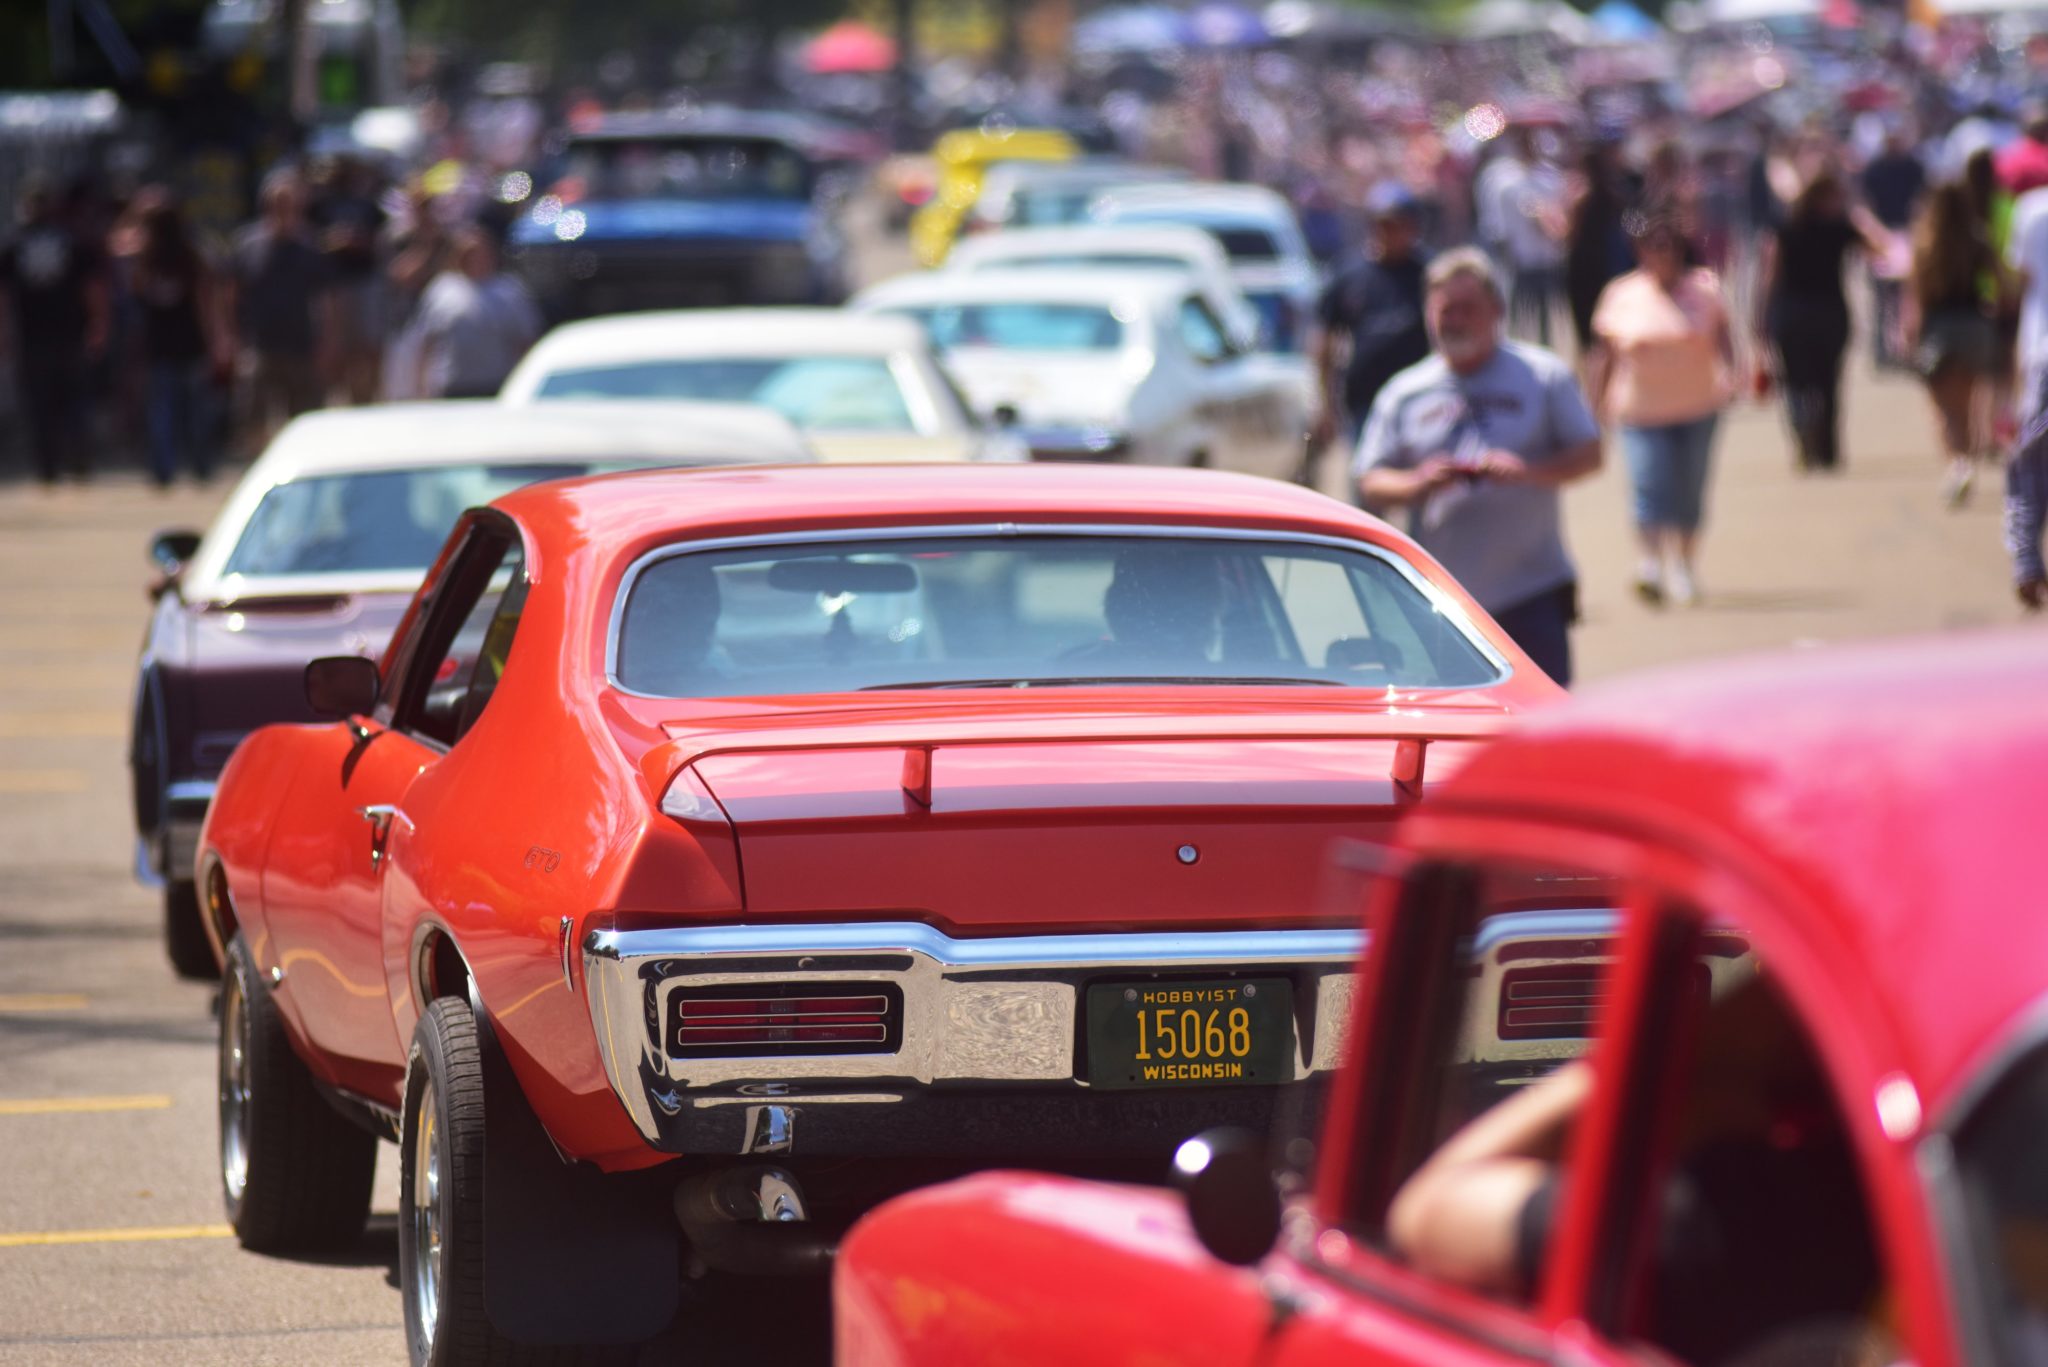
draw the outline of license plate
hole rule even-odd
[[[1108,1089],[1270,1084],[1292,1080],[1295,1046],[1291,983],[1285,977],[1162,983],[1111,983],[1090,985],[1086,998],[1087,1079],[1092,1086]]]

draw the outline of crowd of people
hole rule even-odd
[[[153,480],[166,487],[183,474],[205,482],[226,455],[253,456],[290,417],[326,405],[421,397],[491,396],[543,327],[539,313],[522,285],[501,267],[501,222],[424,188],[390,183],[362,160],[328,158],[274,170],[261,182],[256,220],[217,242],[198,232],[173,189],[159,182],[143,185],[109,213],[95,213],[93,199],[32,180],[20,195],[17,228],[0,252],[0,342],[10,353],[21,424],[36,479],[47,485],[89,478],[118,445],[141,451]]]

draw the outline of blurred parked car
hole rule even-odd
[[[921,327],[908,320],[840,311],[795,309],[717,310],[627,315],[564,325],[542,338],[508,379],[500,398],[513,403],[582,399],[688,399],[751,403],[771,409],[791,420],[822,459],[858,461],[1024,459],[1027,454],[1013,436],[981,424],[945,374]]]
[[[843,1363],[1198,1362],[1216,1367],[1572,1363],[2017,1365],[2039,1363],[2048,1287],[2039,1274],[2048,1203],[2039,1157],[2048,1117],[2048,939],[2032,850],[2048,794],[2048,637],[2012,632],[1840,648],[1649,675],[1536,717],[1474,757],[1380,849],[1355,851],[1353,864],[1376,874],[1347,1062],[1333,1089],[1319,1152],[1289,1163],[1258,1135],[1213,1131],[1184,1144],[1173,1165],[1184,1195],[1015,1174],[985,1176],[897,1200],[856,1225],[836,1262],[837,1350]],[[1589,1062],[1487,1097],[1459,1085],[1477,1017]],[[1558,923],[1548,955],[1517,956],[1499,981],[1471,966],[1511,904],[1582,906],[1590,893],[1613,909],[1606,929]],[[1284,1205],[1274,1167],[1314,1172]]]
[[[1187,180],[1187,174],[1177,168],[1139,164],[1116,158],[1080,158],[1064,162],[1004,162],[990,166],[983,176],[980,193],[963,226],[963,233],[977,234],[1009,229],[1058,226],[1086,221],[1090,207],[1100,194],[1122,186]]]
[[[1264,187],[1231,183],[1138,185],[1105,192],[1093,205],[1090,216],[1099,222],[1123,224],[1183,224],[1209,231],[1223,247],[1240,286],[1260,313],[1267,346],[1282,351],[1303,351],[1314,316],[1322,278],[1291,206],[1282,196]]]
[[[994,165],[1019,161],[1064,162],[1079,156],[1080,148],[1071,136],[1055,129],[1002,127],[998,130],[956,129],[941,135],[932,148],[937,178],[929,199],[910,218],[911,245],[920,263],[931,267],[943,261],[980,195],[984,175]]]
[[[509,235],[509,259],[551,318],[680,306],[834,302],[844,293],[845,249],[832,203],[819,197],[822,163],[812,155],[808,132],[794,121],[771,115],[720,111],[690,115],[619,114],[606,116],[571,134],[565,151]]]
[[[272,721],[310,720],[300,679],[307,661],[326,654],[377,656],[461,511],[528,482],[634,467],[814,459],[788,422],[768,410],[728,404],[563,404],[538,413],[479,400],[323,410],[290,422],[246,473],[207,532],[159,533],[150,552],[162,575],[141,655],[130,740],[138,874],[164,889],[166,951],[180,974],[210,977],[217,969],[204,935],[191,870],[196,838],[223,765],[245,734]]]
[[[1024,228],[970,237],[957,244],[945,263],[945,269],[957,271],[1076,268],[1179,270],[1189,273],[1212,308],[1227,322],[1233,342],[1247,352],[1259,348],[1261,319],[1236,282],[1223,249],[1213,236],[1198,228],[1174,225],[1130,226],[1085,223],[1077,226]]]
[[[1038,459],[1092,459],[1195,466],[1224,465],[1278,475],[1294,468],[1309,412],[1303,386],[1285,359],[1245,353],[1233,342],[1229,327],[1185,273],[1095,269],[944,271],[901,277],[864,290],[849,306],[859,311],[903,314],[919,320],[979,413],[1014,427]]]

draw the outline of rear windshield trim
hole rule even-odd
[[[1202,539],[1267,542],[1331,547],[1372,557],[1390,566],[1456,628],[1495,671],[1495,678],[1475,687],[1494,687],[1512,677],[1513,667],[1476,626],[1462,605],[1425,577],[1408,560],[1369,541],[1288,530],[1177,524],[1027,523],[1002,522],[974,524],[906,523],[882,527],[831,528],[683,541],[658,547],[633,560],[622,576],[611,605],[605,641],[604,680],[608,687],[627,696],[674,701],[673,695],[646,692],[624,685],[617,671],[625,607],[641,574],[650,566],[678,556],[714,550],[931,537],[1144,537],[1173,540]]]

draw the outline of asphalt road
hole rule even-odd
[[[395,1150],[386,1147],[370,1229],[350,1255],[316,1263],[242,1253],[223,1224],[214,1160],[212,991],[173,980],[159,947],[157,898],[133,882],[124,745],[134,659],[146,612],[144,545],[157,527],[203,525],[228,485],[161,493],[118,479],[52,493],[1,485],[0,492],[0,796],[0,1363],[392,1363],[404,1360],[396,1282]],[[1586,622],[1577,639],[1585,677],[1748,648],[1807,647],[1886,632],[1964,628],[2016,620],[1999,551],[1996,482],[1961,512],[1939,506],[1931,422],[1917,389],[1902,380],[1875,384],[1859,371],[1853,385],[1847,473],[1831,480],[1794,477],[1775,413],[1751,410],[1733,416],[1722,436],[1700,607],[1663,613],[1637,604],[1625,586],[1632,559],[1623,475],[1615,467],[1569,496],[1568,518],[1583,570]],[[732,1360],[784,1361],[770,1343],[792,1312],[771,1293]]]

